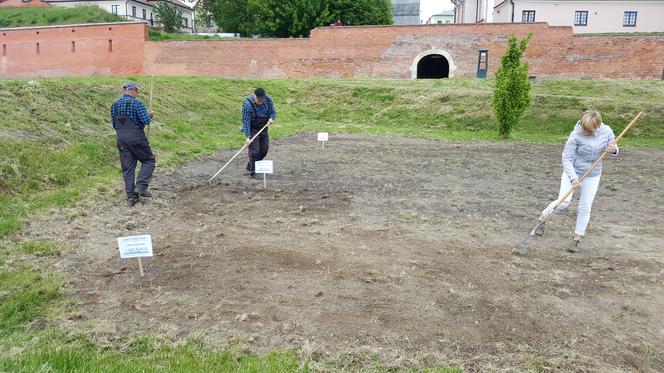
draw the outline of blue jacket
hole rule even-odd
[[[584,131],[578,121],[568,139],[562,154],[562,161],[563,169],[570,181],[577,179],[595,162],[604,151],[610,142],[614,140],[615,136],[611,128],[603,123],[601,123],[600,127],[590,136],[585,135]],[[600,162],[590,173],[587,177],[592,177],[600,175],[602,171],[602,162]],[[614,155],[618,154],[617,146]]]

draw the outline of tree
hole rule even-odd
[[[308,36],[311,29],[322,26],[326,26],[334,22],[338,19],[345,25],[391,24],[391,0],[241,0],[203,0],[203,9],[213,15],[216,22],[225,32],[239,33],[244,36],[256,34],[268,37],[299,37]]]
[[[516,125],[526,109],[530,104],[530,98],[529,94],[531,87],[528,77],[528,73],[529,67],[528,62],[520,62],[532,34],[529,34],[527,37],[521,40],[517,47],[517,41],[515,36],[510,37],[508,43],[508,47],[505,53],[501,58],[501,65],[496,74],[496,78],[493,101],[494,105],[494,109],[499,125],[499,135],[504,138],[508,138],[512,130]]]
[[[183,19],[181,11],[174,5],[169,4],[165,1],[159,1],[154,7],[154,11],[158,17],[159,21],[163,26],[164,31],[171,33],[176,32],[182,25],[182,19]]]
[[[328,0],[292,0],[288,1],[278,0],[249,0],[249,7],[250,13],[254,14],[256,22],[256,33],[262,36],[277,37],[301,37],[308,36],[311,29],[320,26],[329,24],[332,19],[327,7]]]
[[[216,24],[225,32],[234,33],[238,33],[243,36],[247,36],[252,34],[254,29],[254,21],[249,13],[248,4],[248,0],[203,0],[203,9],[208,13],[213,15]]]
[[[329,7],[333,20],[341,20],[343,25],[381,25],[392,24],[392,5],[391,0],[331,0]]]

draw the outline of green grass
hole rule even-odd
[[[0,341],[11,340],[10,336],[19,335],[26,331],[27,325],[39,317],[43,317],[48,313],[48,309],[60,298],[60,291],[63,281],[61,276],[48,273],[41,270],[46,267],[40,260],[30,258],[24,259],[24,253],[53,255],[57,250],[57,246],[47,242],[23,242],[18,244],[1,244],[0,249],[0,298]],[[4,344],[0,342],[0,347]]]
[[[53,25],[92,23],[116,22],[127,21],[117,15],[109,13],[102,9],[96,6],[82,6],[70,8],[54,7],[32,7],[0,8],[0,27],[23,27]]]
[[[157,41],[180,40],[221,40],[225,39],[217,35],[199,35],[195,34],[173,33],[168,33],[153,29],[149,29],[149,41]]]
[[[162,345],[158,346],[148,342],[128,346],[123,350],[99,348],[84,340],[68,342],[59,338],[60,347],[44,345],[29,352],[13,358],[0,357],[0,370],[15,372],[35,372],[39,371],[60,372],[180,372],[297,372],[308,372],[306,365],[302,366],[299,357],[291,351],[273,352],[264,357],[250,354],[236,354],[228,350],[210,351],[203,346],[190,342],[175,346]]]

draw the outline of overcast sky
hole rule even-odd
[[[445,10],[450,10],[454,8],[454,6],[450,0],[420,0],[420,4],[421,18],[425,23],[431,15],[440,13]]]

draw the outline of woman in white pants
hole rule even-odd
[[[601,115],[597,112],[589,110],[585,112],[569,136],[562,154],[563,173],[560,186],[559,199],[572,188],[580,190],[580,196],[574,237],[567,251],[574,252],[579,252],[581,239],[585,236],[587,226],[589,221],[592,204],[598,188],[602,170],[601,161],[585,178],[581,184],[578,180],[600,156],[605,151],[617,156],[618,152],[614,134],[610,127],[602,123]],[[539,220],[543,220],[554,211],[565,209],[571,201],[573,193],[568,196],[556,209],[557,200],[550,203],[542,212]],[[541,236],[544,232],[544,224],[535,232]]]

